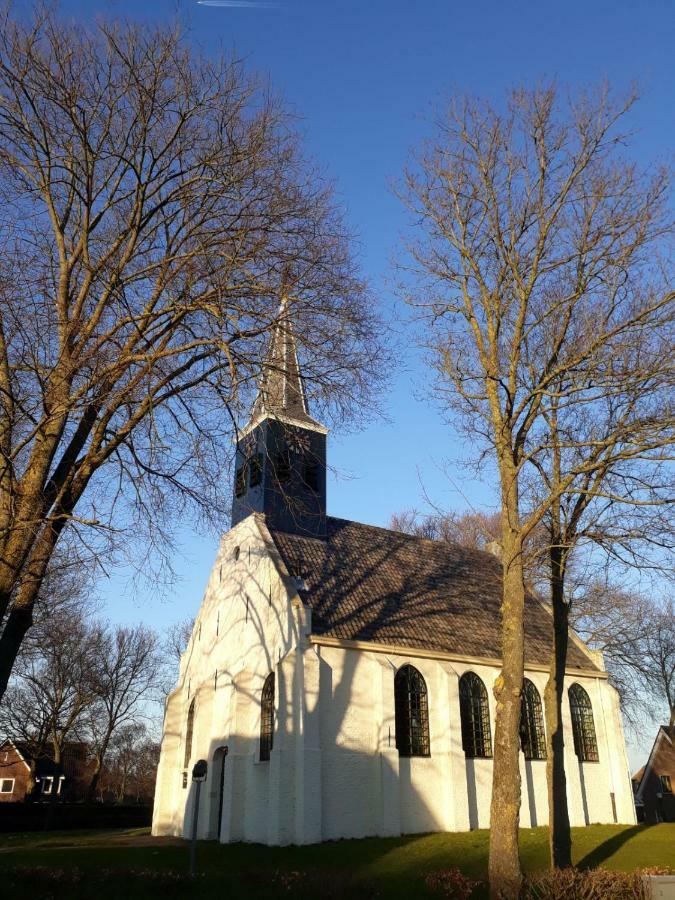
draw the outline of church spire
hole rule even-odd
[[[259,393],[254,403],[250,422],[240,434],[237,442],[232,519],[233,526],[252,513],[263,513],[270,528],[322,538],[326,531],[326,428],[310,416],[297,354],[297,350],[287,301],[283,299],[263,367]]]
[[[269,348],[266,355],[259,391],[252,408],[251,426],[267,417],[304,424],[309,427],[323,428],[310,414],[297,354],[296,342],[290,317],[288,300],[285,295],[281,301],[277,322],[274,327]]]

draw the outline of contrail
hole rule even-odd
[[[277,8],[280,4],[273,2],[265,2],[265,0],[197,0],[198,5],[213,7],[242,8]]]

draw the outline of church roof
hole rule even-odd
[[[265,359],[264,370],[259,392],[252,409],[251,421],[255,422],[268,415],[285,419],[289,419],[312,426],[320,425],[310,415],[299,366],[295,337],[285,302],[281,305],[279,321],[274,328],[268,351]]]
[[[310,538],[270,529],[273,540],[290,574],[303,576],[298,595],[312,609],[312,633],[342,639],[374,642],[483,658],[501,658],[500,625],[501,563],[491,554],[328,516],[326,539]],[[552,636],[552,617],[542,602],[530,594],[526,601],[525,628],[525,663],[548,665]],[[595,663],[574,640],[569,641],[568,668],[599,669]]]

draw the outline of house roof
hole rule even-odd
[[[19,746],[11,739],[4,739],[0,745],[0,751],[9,746],[13,748],[19,758],[20,761],[23,762],[26,768],[30,770],[30,767],[26,759]]]
[[[290,574],[303,577],[297,592],[312,611],[312,633],[348,640],[366,641],[485,658],[501,658],[500,615],[501,593],[501,563],[491,554],[328,516],[326,539],[310,538],[270,529],[271,536]],[[525,630],[525,654],[527,664],[548,664],[552,638],[552,618],[546,606],[531,594],[526,599]],[[568,668],[599,669],[595,661],[574,641],[569,641]]]
[[[643,786],[647,783],[647,777],[653,768],[656,755],[661,741],[665,739],[669,744],[673,745],[673,741],[670,734],[670,729],[669,725],[660,725],[657,732],[649,757],[646,764],[632,779],[634,784],[639,774],[640,778],[635,789],[636,798],[640,799],[642,795]]]

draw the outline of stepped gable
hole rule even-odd
[[[484,658],[501,658],[500,625],[501,563],[491,554],[328,516],[326,539],[310,538],[271,529],[272,537],[290,573],[303,578],[298,594],[312,610],[312,633],[343,639],[375,642]],[[552,636],[552,621],[549,612],[536,597],[526,597],[526,664],[548,665]],[[598,669],[596,662],[571,640],[568,653],[568,668]]]

